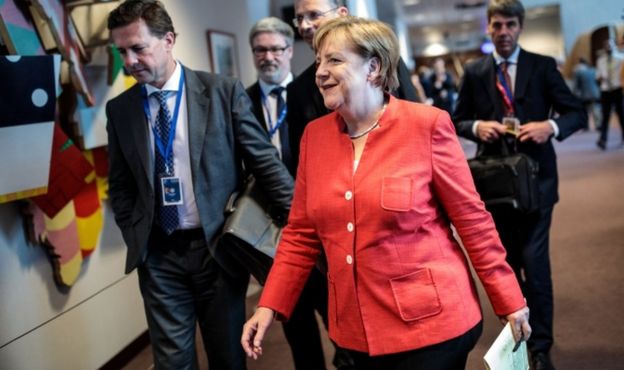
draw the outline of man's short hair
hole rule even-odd
[[[253,48],[253,41],[256,36],[261,33],[278,33],[284,36],[288,45],[288,46],[292,46],[294,42],[294,31],[291,26],[286,23],[278,18],[274,17],[268,17],[261,19],[253,25],[249,33],[249,43]]]
[[[141,19],[145,22],[151,34],[159,38],[164,37],[166,33],[171,32],[176,35],[172,21],[163,4],[157,0],[126,0],[116,8],[109,14],[107,26],[109,30],[126,26]]]
[[[489,22],[492,17],[497,14],[507,17],[518,17],[520,24],[522,27],[525,15],[525,10],[523,4],[518,0],[491,0],[487,10],[487,18]]]

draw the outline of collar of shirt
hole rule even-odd
[[[163,86],[161,90],[149,84],[145,84],[147,95],[150,96],[153,92],[160,91],[173,91],[178,92],[179,83],[181,76],[182,70],[181,63],[176,61],[176,66],[172,75]],[[168,95],[171,96],[173,95]]]
[[[517,65],[519,56],[520,48],[518,45],[516,48],[507,59],[506,59],[501,56],[495,51],[493,52],[493,56],[497,65],[498,65],[504,61],[506,61],[514,65]]]
[[[286,87],[293,79],[293,77],[292,73],[289,73],[285,79],[278,85],[273,84],[269,84],[260,79],[258,81],[262,92],[265,97],[268,97],[273,89],[278,86]]]

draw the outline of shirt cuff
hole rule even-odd
[[[559,133],[560,131],[557,124],[554,120],[550,119],[548,121],[551,126],[553,129],[553,135],[555,138],[559,136]]]
[[[475,137],[478,137],[477,133],[477,129],[478,125],[483,121],[481,120],[475,120],[472,126],[472,132]]]

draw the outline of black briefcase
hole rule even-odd
[[[530,213],[538,209],[539,205],[538,173],[539,167],[537,162],[523,153],[510,153],[504,138],[501,144],[503,148],[501,155],[485,155],[479,154],[474,158],[468,161],[476,188],[489,211],[503,207],[510,208],[522,213]]]
[[[269,204],[263,192],[252,176],[246,182],[243,190],[239,193],[233,193],[226,207],[226,221],[220,237],[218,248],[234,260],[255,277],[260,284],[264,285],[273,262],[275,251],[281,237],[282,227],[278,225],[268,212]]]

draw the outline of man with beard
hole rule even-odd
[[[294,33],[291,27],[276,17],[268,17],[260,20],[254,24],[249,33],[249,40],[253,55],[254,64],[258,75],[258,81],[246,89],[253,103],[253,110],[256,117],[266,130],[272,143],[279,150],[281,159],[294,176],[289,142],[288,127],[286,120],[286,86],[294,79],[290,70],[290,64],[293,54]]]
[[[291,156],[288,131],[289,127],[286,118],[286,86],[294,79],[290,69],[290,64],[293,53],[294,32],[290,26],[277,18],[271,17],[259,20],[250,30],[249,39],[258,75],[258,81],[246,89],[253,103],[254,112],[259,122],[263,123],[273,143],[280,151],[282,160],[294,176],[296,174],[295,159]],[[322,316],[326,318],[327,294],[326,281],[316,268],[312,273],[306,289],[289,321],[283,323],[283,330],[290,347],[296,370],[322,370],[326,369],[319,328],[316,320],[315,311],[323,312]]]

